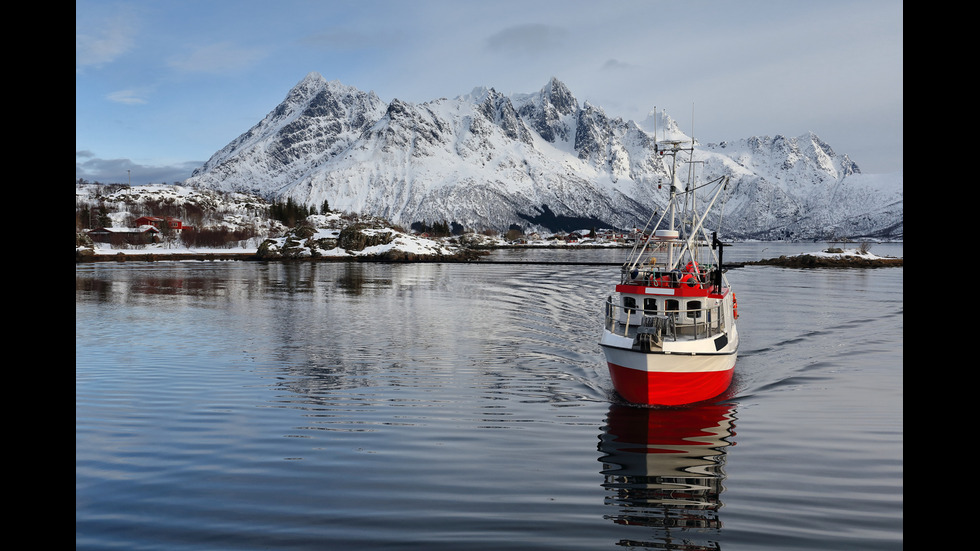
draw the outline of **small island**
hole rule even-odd
[[[795,268],[878,268],[903,266],[903,258],[883,257],[870,253],[867,243],[855,249],[844,249],[837,247],[831,247],[816,253],[806,253],[788,256],[784,255],[776,258],[745,262],[738,265],[765,265]]]

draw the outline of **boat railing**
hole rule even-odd
[[[711,337],[725,332],[723,309],[723,303],[712,306],[691,309],[645,310],[636,306],[626,306],[616,303],[610,295],[605,303],[605,328],[614,334],[634,338],[640,334],[656,334],[665,340],[685,340]]]
[[[629,270],[624,266],[621,275],[621,284],[628,285],[639,285],[655,287],[677,288],[683,285],[704,287],[711,284],[711,272],[714,268],[709,265],[701,265],[697,271],[671,269],[643,266]]]

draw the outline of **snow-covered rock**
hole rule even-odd
[[[465,247],[406,233],[390,226],[385,220],[357,217],[334,213],[327,215],[314,215],[307,218],[305,223],[291,229],[285,236],[265,240],[257,251],[258,257],[268,259],[337,259],[370,258],[397,261],[417,260],[472,259],[476,254]]]

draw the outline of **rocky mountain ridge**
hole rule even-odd
[[[654,149],[654,128],[657,139],[691,141],[666,114],[659,113],[639,123],[608,116],[599,106],[579,102],[565,84],[554,78],[536,93],[505,95],[484,86],[451,100],[443,98],[417,105],[396,99],[386,103],[375,95],[310,73],[261,121],[212,156],[184,185],[254,193],[270,198],[288,198],[305,205],[329,203],[332,208],[383,217],[406,227],[414,222],[452,221],[471,229],[544,228],[556,230],[598,226],[629,228],[641,225],[667,201],[667,165]],[[840,155],[811,132],[798,137],[753,137],[717,144],[695,144],[693,158],[705,178],[727,175],[732,179],[724,214],[724,235],[732,238],[795,239],[865,236],[900,239],[903,234],[902,175],[863,175],[848,155]]]

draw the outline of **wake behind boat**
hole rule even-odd
[[[716,231],[709,236],[704,224],[729,179],[722,177],[698,188],[692,178],[685,189],[681,188],[677,174],[678,154],[685,151],[680,142],[669,142],[662,154],[673,157],[669,204],[651,231],[636,243],[627,261],[621,268],[620,282],[605,304],[605,320],[600,344],[604,353],[615,389],[626,400],[637,404],[675,406],[694,403],[717,397],[728,389],[732,382],[739,341],[736,325],[737,307],[735,296],[725,276],[722,260],[725,245],[718,240]],[[697,192],[713,185],[714,189],[703,212],[698,211]]]

